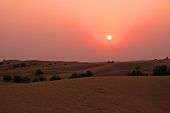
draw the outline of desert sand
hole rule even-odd
[[[16,84],[0,85],[0,113],[170,113],[170,77],[153,77],[149,76],[141,77],[120,76],[118,77],[97,77],[77,79],[67,80],[63,80],[51,82],[45,82],[29,84]]]

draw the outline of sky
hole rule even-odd
[[[140,60],[170,57],[170,0],[0,0],[0,59],[13,59],[32,60],[30,59],[39,60],[51,60],[74,61],[100,61],[115,60],[119,61],[136,60]],[[105,40],[107,35],[112,35],[113,39],[112,41]]]

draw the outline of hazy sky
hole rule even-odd
[[[106,61],[110,59],[117,60],[130,60],[145,59],[170,57],[170,0],[0,0],[0,59],[28,59],[51,60],[64,60],[93,61]],[[113,42],[108,42],[104,37],[109,34],[113,34]]]

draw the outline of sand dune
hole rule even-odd
[[[2,65],[0,65],[0,76],[7,75],[24,75],[33,76],[36,70],[39,69],[43,70],[43,71],[47,76],[51,76],[57,73],[58,74],[62,76],[64,78],[69,76],[73,73],[76,72],[80,72],[88,70],[90,70],[97,76],[104,76],[123,75],[128,75],[131,70],[138,66],[141,67],[142,72],[148,74],[152,74],[153,68],[158,65],[169,65],[170,67],[170,61],[169,59],[166,59],[162,60],[156,60],[142,61],[124,62],[106,63],[96,63],[78,62],[64,62],[46,61],[7,61]],[[16,64],[22,64],[20,63],[24,63],[28,66],[24,67],[14,68],[13,66]]]
[[[31,84],[23,84],[1,85],[0,88],[0,113],[170,113],[170,77],[132,77],[126,76],[124,77],[100,77],[80,79],[68,80],[64,80],[53,82],[47,82]]]

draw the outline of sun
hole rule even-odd
[[[113,36],[111,35],[106,35],[106,40],[111,41],[113,40]]]

